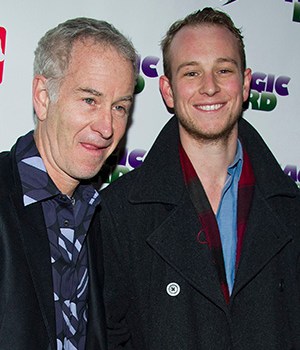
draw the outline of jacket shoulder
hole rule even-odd
[[[10,183],[12,186],[13,172],[13,156],[11,151],[0,152],[0,186],[3,187],[10,187]]]
[[[128,192],[137,176],[139,172],[139,168],[137,168],[121,176],[117,179],[108,185],[103,189],[101,191],[101,196],[104,197],[113,195],[113,194],[122,192],[123,193],[128,193]]]

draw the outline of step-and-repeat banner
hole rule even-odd
[[[125,150],[114,157],[118,164],[107,181],[112,181],[128,171],[140,165],[158,133],[170,116],[163,103],[158,89],[158,77],[163,73],[160,46],[160,42],[171,23],[197,9],[209,6],[227,12],[242,30],[245,40],[248,67],[252,69],[253,75],[249,107],[243,116],[257,128],[275,155],[283,170],[298,183],[300,182],[300,115],[298,105],[300,97],[300,0],[190,0],[186,1],[172,0],[84,0],[68,0],[36,1],[2,0],[0,7],[0,151],[10,149],[16,138],[33,128],[33,117],[31,97],[31,90],[33,55],[37,42],[46,31],[69,18],[87,16],[105,20],[112,23],[132,40],[139,53],[139,80],[132,120],[126,139]]]

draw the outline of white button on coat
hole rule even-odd
[[[180,292],[180,287],[177,283],[173,282],[172,282],[167,285],[166,290],[168,294],[169,295],[173,297],[177,296]]]

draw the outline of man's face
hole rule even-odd
[[[197,27],[183,27],[175,36],[170,47],[170,57],[172,77],[171,81],[163,75],[160,80],[160,86],[162,94],[167,105],[175,110],[179,121],[181,138],[209,141],[222,139],[230,134],[232,130],[236,128],[236,123],[242,111],[242,104],[248,97],[251,75],[251,71],[248,69],[242,73],[241,62],[237,40],[231,32],[224,27],[202,25]]]
[[[114,48],[103,46],[90,41],[79,41],[74,44],[68,69],[59,89],[57,101],[51,101],[45,88],[45,77],[36,77],[33,84],[35,108],[39,119],[35,134],[35,139],[40,153],[45,163],[48,173],[61,191],[68,191],[68,184],[74,189],[80,180],[91,178],[97,174],[107,157],[112,153],[125,131],[128,115],[132,102],[134,87],[134,74],[131,62],[122,58]]]

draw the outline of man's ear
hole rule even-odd
[[[42,121],[46,119],[49,103],[49,96],[46,87],[46,80],[47,80],[44,76],[40,75],[38,75],[34,77],[32,85],[33,106],[38,120]]]
[[[247,68],[244,73],[243,91],[243,101],[245,102],[248,98],[249,97],[251,81],[252,77],[252,73],[250,68]]]
[[[161,94],[164,100],[166,105],[173,110],[174,106],[173,92],[172,90],[170,80],[164,75],[159,78],[159,86]]]

